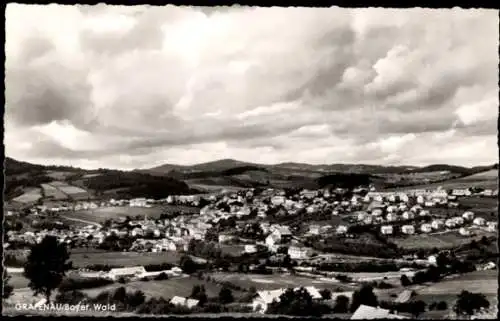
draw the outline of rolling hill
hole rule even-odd
[[[83,188],[93,197],[144,197],[159,198],[174,194],[188,194],[217,189],[236,188],[320,188],[325,186],[348,187],[360,184],[364,185],[373,184],[379,189],[416,186],[450,182],[463,184],[483,181],[482,175],[490,179],[498,165],[473,167],[465,167],[439,164],[422,167],[410,166],[387,166],[356,164],[342,164],[320,165],[298,163],[260,164],[227,159],[193,165],[183,165],[167,164],[148,169],[142,169],[130,171],[122,171],[106,169],[88,170],[70,167],[37,165],[8,158],[5,161],[6,185],[6,193],[8,200],[28,193],[31,198],[36,189],[46,186],[42,194],[53,181],[62,181],[74,189]]]
[[[184,182],[168,176],[161,177],[143,173],[103,169],[91,170],[61,166],[47,166],[18,161],[11,158],[6,158],[4,163],[5,173],[5,195],[7,200],[15,199],[24,200],[53,199],[56,192],[58,200],[71,200],[76,195],[88,194],[88,198],[98,198],[104,195],[108,197],[123,197],[128,198],[137,197],[161,198],[173,194],[187,194],[200,192],[191,188]],[[54,183],[66,187],[60,188],[62,192],[53,190]],[[38,195],[34,191],[39,191]]]

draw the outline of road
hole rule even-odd
[[[83,220],[84,219],[73,218],[65,216],[60,216],[63,218],[68,220],[80,222],[99,227],[101,227],[103,226],[99,223],[91,221]]]

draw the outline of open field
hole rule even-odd
[[[326,278],[318,279],[314,279],[305,277],[290,275],[271,275],[249,274],[225,273],[213,273],[209,276],[221,281],[227,281],[237,285],[248,289],[253,286],[258,290],[270,290],[288,287],[314,286],[320,289],[327,288],[335,292],[348,291],[352,291],[355,287],[346,284],[342,284],[335,280]]]
[[[55,200],[63,200],[68,199],[68,196],[59,189],[49,184],[41,184],[41,186],[43,190],[44,196],[47,198],[51,198]]]
[[[397,188],[386,189],[389,191],[401,191],[415,189],[434,189],[438,187],[442,187],[444,189],[456,189],[474,187],[489,189],[498,189],[498,172],[499,171],[495,170],[488,171],[460,178],[447,180],[445,181],[433,183],[408,186]]]
[[[23,203],[30,203],[38,201],[42,196],[42,192],[40,188],[31,188],[27,190],[26,189],[25,193],[13,199],[14,202]]]
[[[423,234],[394,238],[390,238],[395,244],[402,248],[409,249],[431,249],[435,247],[439,249],[442,248],[449,248],[458,246],[469,243],[474,239],[479,241],[484,236],[494,236],[498,234],[496,233],[477,229],[473,231],[477,235],[466,237],[462,236],[455,231],[447,232],[440,234],[432,234],[434,235]]]
[[[177,264],[181,258],[181,254],[177,252],[142,253],[132,252],[103,252],[97,251],[92,253],[72,253],[69,259],[73,262],[73,266],[77,268],[82,268],[91,264],[99,264],[119,266],[127,267],[128,266],[132,266],[167,263]]]
[[[128,292],[138,290],[145,292],[146,297],[164,297],[165,299],[169,299],[176,295],[181,296],[188,297],[191,293],[193,286],[198,285],[204,285],[208,297],[217,297],[222,286],[215,283],[197,279],[196,277],[186,277],[172,278],[168,280],[156,281],[150,281],[146,282],[142,281],[134,281],[130,282],[125,285],[118,283],[113,284],[109,286],[91,289],[82,291],[91,296],[95,296],[102,292],[102,291],[115,289],[121,286],[125,286]],[[232,290],[233,294],[236,297],[241,296],[241,292]]]
[[[177,211],[181,211],[185,213],[190,213],[192,214],[199,213],[199,209],[195,207],[172,205],[160,205],[149,208],[124,206],[114,207],[102,207],[90,210],[83,210],[66,213],[65,216],[90,221],[98,222],[102,223],[108,219],[116,219],[127,216],[134,217],[138,215],[143,217],[146,216],[151,219],[159,218],[162,213],[173,213]]]
[[[23,273],[9,273],[7,274],[11,277],[8,283],[16,289],[20,288],[24,288],[28,287],[29,280],[23,276]]]
[[[478,215],[490,220],[496,218],[498,215],[498,197],[464,197],[459,199],[459,203],[465,206],[470,207],[473,212]],[[495,217],[491,217],[491,213],[493,213]]]
[[[67,178],[67,177],[72,175],[75,173],[64,171],[52,171],[50,170],[46,172],[46,176],[48,176],[55,179],[56,180],[63,180]]]

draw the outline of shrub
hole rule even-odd
[[[165,273],[163,272],[161,273],[154,278],[156,280],[166,280],[168,279],[168,275]]]
[[[436,309],[441,311],[449,309],[448,308],[448,306],[446,302],[445,301],[441,301],[436,305]]]

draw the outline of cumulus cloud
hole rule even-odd
[[[10,4],[6,8],[6,70],[5,143],[7,155],[28,161],[90,167],[136,168],[168,163],[188,164],[227,158],[268,163],[285,162],[335,163],[344,162],[422,165],[439,162],[465,165],[488,164],[497,161],[498,75],[498,11],[476,10],[297,8],[224,7],[217,8],[133,6],[45,6]]]

